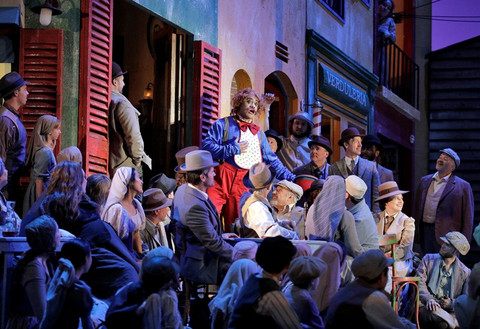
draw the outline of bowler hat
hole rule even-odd
[[[378,198],[374,200],[374,202],[391,197],[396,195],[408,193],[410,191],[403,191],[399,189],[397,183],[394,181],[388,181],[378,186],[379,197]]]
[[[274,130],[270,129],[266,131],[265,130],[265,135],[268,137],[274,138],[276,140],[278,148],[277,147],[277,152],[281,150],[283,146],[283,142],[281,138],[279,138],[278,133]]]
[[[372,144],[376,145],[381,154],[382,152],[383,154],[384,148],[380,140],[377,136],[368,134],[370,135],[365,135],[362,140],[362,144]]]
[[[329,156],[333,154],[333,151],[331,147],[330,141],[325,137],[321,135],[319,136],[315,136],[314,139],[308,142],[308,146],[310,149],[312,145],[317,145],[321,146],[326,149],[329,153]]]
[[[127,73],[127,71],[123,72],[121,68],[116,62],[112,62],[112,80],[118,77]]]
[[[357,137],[357,136],[362,137],[362,136],[357,128],[353,127],[352,127],[345,129],[341,134],[341,138],[338,142],[339,147],[344,145],[342,144],[352,138]]]
[[[218,166],[219,163],[213,161],[211,153],[209,151],[201,150],[198,150],[187,153],[185,157],[185,164],[181,165],[180,168],[185,171],[188,172],[196,171],[206,169],[212,167]]]
[[[13,71],[12,72],[8,73],[1,78],[0,81],[0,98],[4,98],[8,96],[16,90],[26,84],[30,84],[30,82],[24,80],[17,72]]]
[[[169,194],[173,192],[176,187],[175,179],[170,178],[165,175],[165,174],[161,173],[151,178],[148,185],[149,188],[158,188],[162,190],[164,194],[168,196]]]
[[[456,169],[460,164],[460,159],[458,155],[455,151],[450,148],[446,148],[439,151],[439,152],[444,153],[450,157],[454,160],[455,168]]]
[[[245,175],[243,179],[243,184],[248,188],[252,190],[259,190],[264,188],[268,186],[275,179],[276,175],[275,169],[273,167],[269,167],[263,163],[258,163],[253,165],[250,169]]]
[[[298,111],[296,114],[289,116],[288,122],[289,120],[289,122],[295,120],[293,119],[298,119],[306,121],[309,125],[311,130],[313,127],[313,123],[310,119],[308,113],[303,111]]]
[[[174,170],[175,172],[182,173],[186,173],[179,167],[184,164],[185,164],[185,157],[189,152],[199,150],[199,147],[197,146],[188,146],[190,147],[186,147],[178,151],[175,155],[177,161],[177,165]]]
[[[167,197],[166,197],[162,190],[158,188],[150,188],[144,192],[142,200],[143,211],[153,211],[165,208],[171,206],[173,200]]]

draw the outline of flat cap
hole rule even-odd
[[[460,159],[458,155],[455,151],[450,148],[446,148],[441,150],[438,152],[444,153],[453,159],[455,164],[455,170],[460,164]]]
[[[287,180],[283,180],[279,182],[274,184],[275,187],[281,186],[289,190],[294,194],[298,201],[302,196],[303,194],[303,190],[302,187],[294,183]]]
[[[470,245],[468,241],[465,236],[461,233],[456,231],[446,233],[445,237],[440,237],[441,240],[451,245],[460,252],[461,255],[466,255],[470,249]]]
[[[318,277],[328,269],[326,263],[319,258],[310,256],[302,256],[297,258],[296,258],[291,262],[290,267],[288,271],[288,275],[291,281],[296,285],[301,284],[305,284]]]
[[[391,258],[387,258],[381,250],[377,249],[373,249],[365,252],[358,256],[353,260],[351,268],[354,275],[358,278],[362,278],[368,280],[372,280],[378,277],[386,268],[394,263],[394,260]]]

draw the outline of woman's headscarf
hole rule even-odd
[[[314,252],[313,256],[322,259],[327,265],[327,270],[321,274],[319,283],[312,296],[320,312],[326,309],[329,305],[331,299],[338,290],[341,283],[341,276],[343,253],[341,246],[334,242],[330,242],[321,246]]]
[[[311,226],[313,226],[314,235],[320,240],[324,240],[329,242],[333,241],[334,234],[343,215],[345,208],[345,200],[346,188],[345,181],[342,176],[333,175],[328,177],[324,184],[323,189],[315,200],[307,215],[307,226],[310,227],[308,231],[312,232]]]
[[[258,244],[252,241],[240,241],[234,246],[232,256],[232,262],[234,262],[241,259],[246,259],[255,260],[255,256],[258,248]]]
[[[27,167],[32,165],[32,163],[35,153],[44,146],[47,141],[47,135],[54,129],[56,125],[60,123],[59,119],[53,116],[49,115],[44,115],[39,118],[34,127],[28,147],[27,151],[26,164]]]
[[[292,260],[299,257],[306,256],[310,256],[312,255],[312,251],[310,246],[307,243],[303,242],[298,242],[300,243],[296,243],[295,246],[297,251]]]
[[[32,250],[44,252],[51,252],[55,251],[56,247],[56,233],[58,229],[58,226],[56,222],[52,217],[45,215],[39,217],[30,223],[25,227],[25,231],[26,237],[28,244]]]
[[[65,148],[58,153],[57,158],[57,163],[60,163],[64,161],[71,161],[76,162],[82,165],[82,159],[83,159],[81,151],[76,147],[75,146],[71,146],[66,148]]]
[[[222,311],[225,316],[232,314],[236,299],[241,289],[244,284],[252,274],[260,273],[260,267],[254,262],[248,259],[239,259],[231,265],[219,289],[216,297],[208,304],[211,312],[212,318],[216,318],[218,310]],[[228,321],[228,317],[224,320]]]
[[[110,189],[108,197],[104,209],[106,210],[112,205],[118,203],[123,200],[128,190],[128,185],[130,181],[132,174],[132,167],[121,167],[117,169],[117,170],[112,180]]]

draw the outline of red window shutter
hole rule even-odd
[[[81,11],[82,19],[81,24],[80,57],[79,104],[79,126],[78,145],[84,156],[84,168],[87,176],[97,173],[108,174],[108,159],[109,155],[108,132],[108,115],[111,87],[110,79],[111,73],[113,0],[94,0],[90,1],[81,1]]]
[[[28,86],[29,94],[27,104],[20,109],[21,118],[27,131],[27,146],[35,124],[40,116],[47,114],[62,118],[63,64],[63,30],[55,29],[21,29],[20,43],[19,68],[19,73],[25,80],[31,82]],[[55,149],[55,155],[61,148],[61,135]]]
[[[194,89],[193,112],[193,130],[192,141],[193,145],[200,145],[214,121],[220,117],[220,107],[221,77],[221,50],[202,41],[194,41],[195,52],[194,75]]]

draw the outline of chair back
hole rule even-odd
[[[392,251],[391,256],[389,255],[385,255],[388,257],[392,257],[395,261],[396,257],[395,246],[398,242],[396,234],[386,234],[384,235],[380,235],[378,236],[379,240],[379,246],[381,247],[385,247],[390,246]],[[395,262],[392,266],[392,276],[396,276],[396,271]]]

